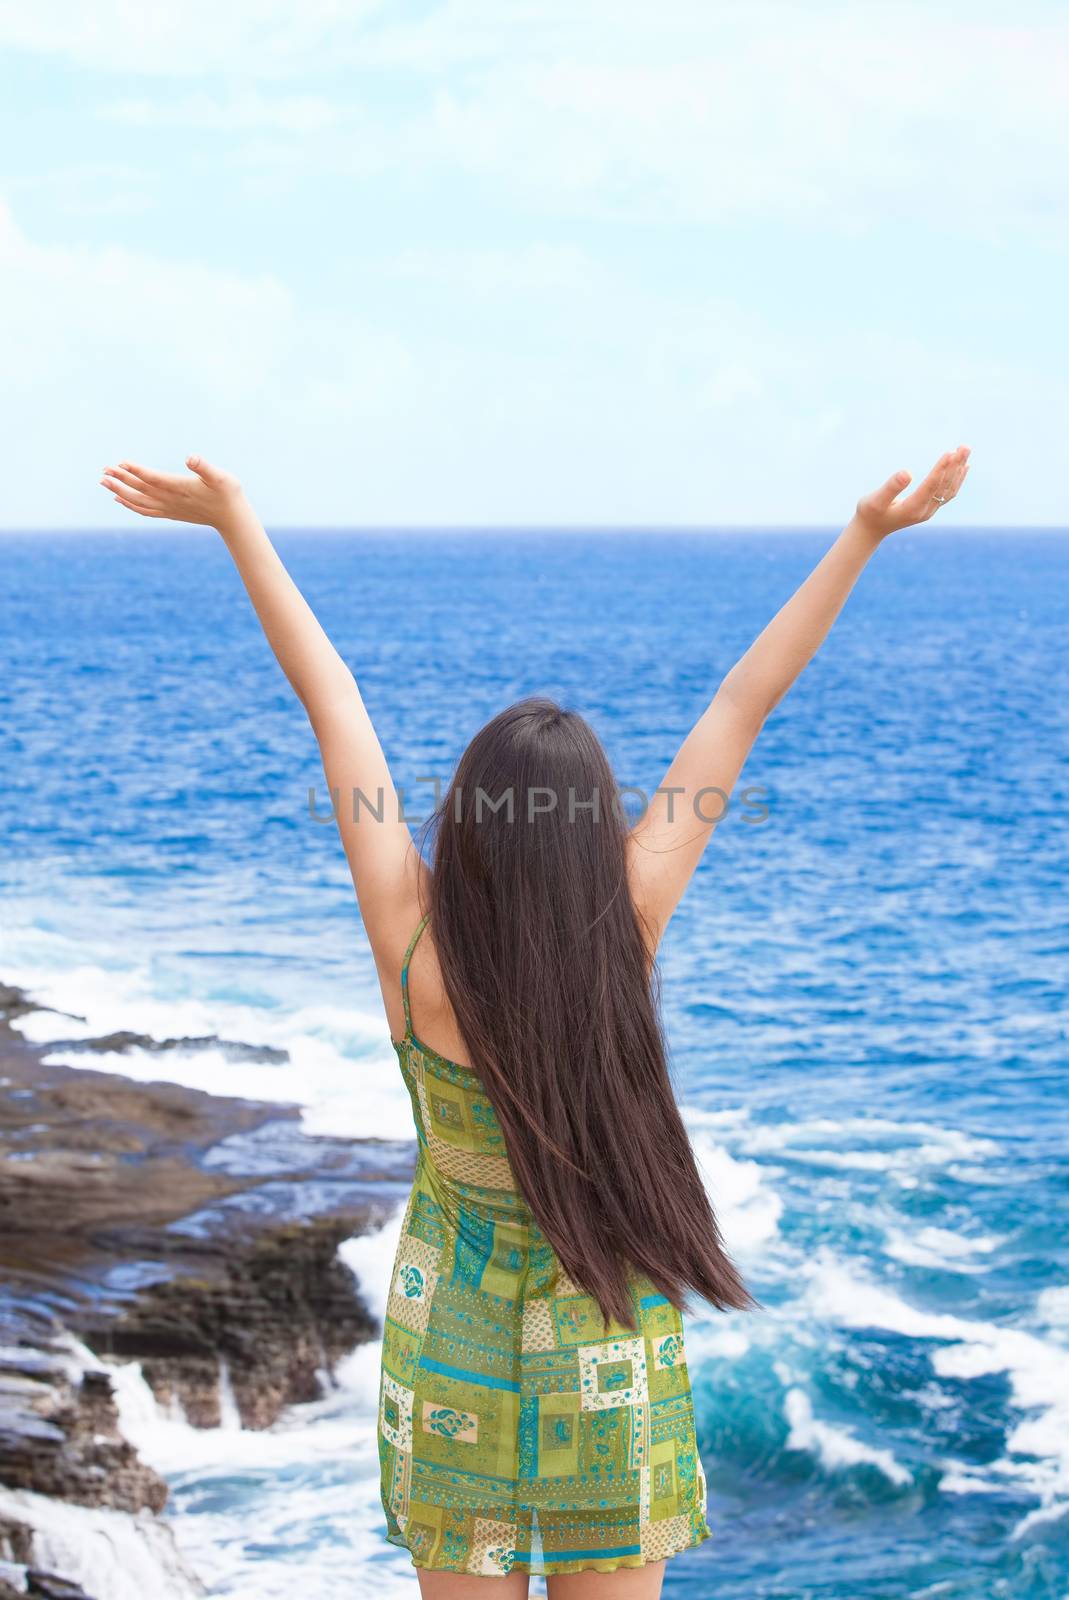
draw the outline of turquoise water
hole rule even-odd
[[[666,1014],[680,1099],[727,1232],[765,1309],[747,1319],[694,1312],[688,1346],[715,1539],[670,1565],[664,1593],[735,1600],[929,1596],[958,1600],[1069,1596],[1069,1134],[1066,1119],[1067,628],[1068,539],[1056,533],[916,531],[880,551],[822,653],[769,723],[742,781],[765,794],[766,821],[728,814],[670,930],[662,954]],[[309,788],[325,800],[314,744],[214,534],[4,536],[3,921],[0,972],[102,1025],[284,1042],[292,1068],[248,1067],[190,1053],[172,1068],[185,1081],[305,1102],[311,1128],[396,1135],[411,1127],[335,833],[309,816]],[[358,679],[416,817],[475,729],[506,702],[532,691],[555,695],[591,716],[624,783],[651,789],[718,681],[827,544],[826,534],[482,535],[280,535],[280,547]],[[222,1596],[282,1595],[326,1596],[358,1559],[375,1594],[414,1592],[405,1556],[380,1544],[368,1445],[375,1420],[366,1360],[327,1404],[296,1415],[251,1464],[244,1439],[167,1446],[178,1534]],[[387,1272],[389,1239],[353,1247],[358,1272]],[[156,1076],[160,1063],[118,1058],[116,1068]]]

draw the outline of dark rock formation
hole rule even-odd
[[[155,1054],[174,1052],[193,1052],[214,1048],[228,1060],[280,1065],[289,1062],[289,1052],[283,1049],[224,1040],[215,1035],[196,1037],[181,1037],[156,1040],[150,1036],[125,1030],[89,1039],[61,1040],[51,1045],[51,1051],[62,1050],[73,1055],[81,1052],[121,1054],[136,1049]]]
[[[24,1588],[17,1590],[10,1587],[0,1577],[0,1600],[6,1600],[10,1596],[14,1600],[92,1600],[79,1585],[54,1574],[29,1567],[23,1575]]]
[[[109,1376],[72,1358],[72,1336],[100,1357],[137,1360],[160,1402],[179,1401],[194,1426],[218,1425],[224,1376],[246,1427],[265,1428],[291,1403],[317,1398],[337,1359],[377,1331],[354,1278],[337,1256],[338,1243],[383,1221],[407,1190],[414,1160],[410,1142],[318,1138],[303,1132],[298,1108],[211,1095],[164,1082],[142,1084],[114,1074],[45,1064],[42,1057],[96,1050],[197,1048],[198,1041],[153,1041],[131,1034],[35,1049],[9,1023],[36,1008],[25,994],[0,984],[0,1487],[123,1512],[158,1512],[166,1501],[167,1487],[121,1436]],[[0,1592],[84,1599],[76,1584],[33,1568],[33,1533],[8,1514],[0,1517]]]
[[[331,1371],[339,1358],[376,1332],[376,1326],[355,1290],[352,1276],[337,1257],[337,1245],[365,1225],[367,1212],[317,1218],[272,1229],[249,1241],[244,1251],[224,1250],[205,1265],[203,1277],[182,1276],[147,1288],[121,1317],[85,1327],[86,1340],[98,1354],[139,1361],[148,1382],[162,1403],[177,1397],[194,1426],[217,1426],[220,1421],[220,1363],[224,1363],[243,1426],[254,1428],[270,1425],[285,1404],[316,1399],[321,1395],[320,1372]]]
[[[79,1372],[54,1332],[40,1327],[37,1347],[25,1343],[0,1350],[0,1472],[5,1486],[86,1504],[136,1512],[144,1507],[160,1512],[167,1500],[167,1484],[138,1458],[136,1451],[120,1434],[110,1378],[104,1370]],[[33,1318],[22,1318],[22,1336],[32,1334]]]

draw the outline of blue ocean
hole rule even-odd
[[[688,1350],[714,1538],[668,1564],[665,1595],[733,1600],[1065,1600],[1069,1593],[1069,1128],[1067,1086],[1068,537],[1056,532],[922,529],[900,535],[877,554],[819,657],[769,721],[741,782],[752,798],[729,809],[662,947],[664,1009],[678,1096],[727,1238],[763,1306],[751,1316],[691,1313]],[[0,977],[87,1019],[87,1028],[281,1044],[289,1065],[226,1060],[210,1049],[91,1063],[233,1093],[300,1102],[311,1131],[409,1137],[411,1119],[337,838],[311,733],[264,641],[229,559],[214,533],[137,530],[2,537],[3,754]],[[504,704],[533,691],[552,695],[590,716],[624,784],[650,791],[723,675],[828,545],[828,532],[288,533],[277,535],[284,558],[359,680],[413,820],[423,819],[471,733]],[[355,1350],[326,1399],[291,1411],[269,1432],[198,1431],[156,1409],[134,1372],[125,1385],[125,1419],[140,1448],[168,1474],[176,1540],[212,1596],[256,1600],[415,1595],[409,1558],[383,1540],[374,1442],[378,1347]],[[342,1246],[372,1305],[382,1308],[393,1226]]]

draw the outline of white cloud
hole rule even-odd
[[[19,440],[20,476],[6,486],[1,522],[7,526],[52,522],[113,522],[115,508],[95,486],[101,468],[121,454],[178,463],[191,448],[253,463],[266,455],[271,464],[264,476],[276,505],[285,499],[284,484],[299,485],[302,472],[323,467],[326,441],[334,477],[326,496],[321,485],[303,496],[312,517],[327,515],[331,493],[336,514],[355,516],[355,502],[345,503],[345,460],[361,428],[389,426],[415,380],[411,356],[403,341],[351,318],[337,319],[300,307],[289,289],[270,274],[246,275],[192,263],[175,263],[126,249],[67,248],[37,244],[25,236],[8,209],[0,204],[0,335],[8,377],[0,402],[5,435]],[[301,492],[289,499],[294,516],[301,517]]]
[[[68,248],[36,243],[0,212],[0,330],[9,378],[0,400],[0,426],[17,444],[21,472],[6,484],[0,526],[94,525],[122,516],[95,486],[100,468],[118,453],[176,465],[191,448],[222,461],[244,477],[271,521],[325,523],[810,523],[847,515],[856,496],[900,465],[922,470],[928,455],[963,438],[974,446],[980,493],[968,511],[988,520],[1055,520],[1063,514],[1057,482],[1032,474],[1023,488],[1016,462],[1057,448],[1069,406],[1064,378],[1042,382],[1002,364],[884,335],[828,341],[795,328],[788,333],[729,301],[703,296],[662,301],[574,251],[446,252],[380,264],[384,276],[416,271],[424,322],[409,330],[401,297],[390,318],[320,308],[271,274],[242,274],[121,249]]]
[[[144,381],[147,371],[162,381],[192,381],[225,400],[265,380],[294,313],[288,293],[268,276],[251,278],[191,264],[174,264],[115,247],[96,250],[35,245],[20,231],[9,208],[0,209],[0,269],[3,273],[4,345],[11,367],[46,391],[84,373],[95,358],[97,379],[106,389]],[[264,341],[264,330],[274,328],[273,337]]]
[[[1066,175],[1063,154],[1069,142],[1069,21],[1031,31],[944,23],[909,6],[855,8],[845,16],[775,8],[775,26],[761,27],[767,7],[755,7],[751,27],[709,25],[701,48],[670,60],[614,61],[612,48],[530,65],[507,57],[436,96],[426,135],[427,158],[496,176],[558,208],[594,208],[600,215],[716,222],[771,216],[844,231],[889,221],[967,229],[983,234],[1030,221],[1065,223]]]
[[[174,126],[214,132],[240,133],[252,130],[270,129],[289,134],[306,134],[332,128],[351,120],[345,107],[321,94],[264,93],[261,89],[247,89],[226,97],[200,92],[173,99],[134,97],[107,104],[99,113],[104,120],[140,127]]]
[[[134,215],[149,210],[153,202],[151,174],[127,162],[75,160],[40,171],[25,172],[7,176],[6,185],[9,194],[39,201],[44,197],[59,213],[69,217],[117,217]]]
[[[1,325],[8,383],[0,407],[34,467],[8,491],[0,523],[102,516],[84,481],[116,449],[172,459],[196,447],[261,480],[268,516],[323,521],[813,521],[836,515],[869,483],[961,439],[975,447],[968,508],[987,520],[1056,520],[1064,515],[1057,484],[1019,464],[1058,454],[1069,414],[1063,330],[1051,263],[1066,244],[1068,20],[1061,6],[1020,3],[1012,27],[997,0],[823,3],[608,0],[440,0],[178,3],[107,0],[75,12],[66,0],[0,1],[0,46],[56,56],[78,72],[79,95],[55,110],[69,156],[9,181],[24,227],[3,223]]]
[[[564,291],[571,295],[592,294],[605,287],[605,272],[587,252],[575,247],[537,242],[525,248],[475,248],[466,250],[454,247],[420,251],[406,250],[392,264],[401,277],[439,285],[446,283],[483,295],[514,297],[533,291]]]
[[[547,0],[504,7],[485,0],[448,0],[406,21],[403,6],[320,4],[307,11],[228,4],[210,29],[194,14],[186,38],[182,7],[157,6],[133,35],[120,24],[126,8],[112,0],[66,31],[48,6],[34,24],[22,8],[7,29],[96,62],[99,39],[117,33],[122,64],[150,74],[199,72],[214,83],[189,94],[125,97],[106,112],[112,116],[241,135],[274,130],[287,136],[286,149],[270,145],[261,156],[322,170],[473,173],[553,214],[718,222],[770,217],[847,233],[889,222],[962,230],[985,239],[1028,225],[1064,242],[1067,191],[1064,152],[1069,140],[1069,20],[1059,8],[1021,8],[1011,22],[993,6],[954,7],[907,0],[858,6],[759,0],[745,6],[674,0],[661,7]],[[270,82],[312,70],[322,79],[314,93],[255,89],[246,80]]]
[[[384,0],[302,0],[298,6],[287,0],[180,0],[95,0],[92,5],[73,5],[70,0],[35,0],[31,6],[20,0],[0,0],[0,46],[63,57],[79,64],[115,72],[138,72],[160,77],[185,76],[221,72],[234,78],[257,77],[278,80],[329,54],[339,41],[357,34],[365,21],[383,7]]]

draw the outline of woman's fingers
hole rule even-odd
[[[217,486],[223,475],[218,469],[198,455],[192,454],[186,458],[186,465],[206,484],[212,487]]]
[[[941,502],[941,497],[945,497],[945,487],[952,453],[947,452],[940,458],[919,487],[914,497],[917,511],[922,518],[930,517]]]
[[[869,497],[872,505],[876,508],[882,510],[889,510],[897,496],[907,487],[910,481],[910,473],[903,469],[894,474],[877,490]]]
[[[165,516],[164,512],[157,507],[144,501],[136,501],[128,499],[120,493],[114,493],[113,497],[118,503],[143,516],[158,518]]]
[[[968,471],[968,447],[960,447],[952,454],[942,475],[940,487],[934,491],[932,509],[933,513],[940,505],[949,501],[956,495]]]
[[[105,469],[105,477],[108,487],[115,487],[117,482],[141,493],[147,493],[150,488],[147,480],[140,479],[125,467],[112,467]]]
[[[147,485],[161,487],[165,485],[168,476],[142,466],[128,460],[124,460],[119,463],[120,468],[130,473]]]
[[[957,474],[968,453],[963,446],[957,450],[946,452],[942,455],[916,490],[903,505],[902,510],[907,513],[911,523],[930,519],[941,505],[951,499],[960,483]]]
[[[140,488],[129,476],[121,477],[116,472],[115,476],[107,473],[100,483],[116,495],[121,495],[131,503],[138,506],[150,505],[159,510],[160,503],[159,497]]]

